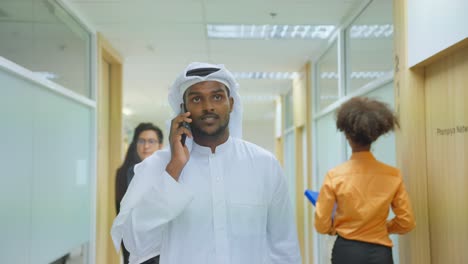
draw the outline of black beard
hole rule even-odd
[[[193,136],[196,137],[201,137],[205,138],[209,137],[213,137],[215,138],[224,135],[225,132],[228,127],[229,123],[229,116],[228,118],[224,124],[220,124],[222,125],[215,131],[211,133],[209,133],[201,129],[193,123],[191,124],[191,128]]]

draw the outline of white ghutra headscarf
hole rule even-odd
[[[194,62],[189,64],[183,72],[178,76],[170,89],[168,96],[168,99],[171,106],[176,115],[180,114],[180,104],[183,103],[183,95],[188,88],[195,84],[206,81],[216,81],[224,84],[230,90],[230,95],[234,100],[234,105],[230,116],[229,129],[231,137],[242,138],[242,106],[238,92],[239,86],[231,72],[229,72],[222,64],[213,64],[197,62]]]

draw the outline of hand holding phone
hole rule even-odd
[[[189,116],[187,116],[191,113],[186,113],[185,109],[183,105],[181,105],[181,109],[182,113],[177,116],[171,121],[171,125],[169,137],[171,152],[171,158],[169,162],[166,167],[166,171],[177,181],[185,165],[188,161],[190,157],[190,150],[184,145],[187,136],[191,136],[190,124],[191,120]]]
[[[185,133],[183,134],[182,134],[181,138],[181,142],[184,147],[187,135]],[[185,129],[191,130],[190,126],[187,122],[183,122],[182,121],[181,126],[187,128]],[[185,105],[183,104],[181,104],[181,113],[183,113],[187,112],[185,108]]]

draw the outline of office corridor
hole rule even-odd
[[[179,73],[191,62],[206,62],[226,65],[238,84],[243,109],[242,138],[264,149],[278,160],[284,173],[295,221],[303,264],[329,264],[336,236],[319,235],[314,228],[315,208],[304,195],[305,190],[319,191],[329,170],[348,160],[353,151],[336,125],[336,112],[343,103],[356,96],[368,97],[385,103],[396,112],[400,127],[376,141],[370,150],[377,159],[400,170],[415,214],[416,228],[406,235],[392,235],[394,264],[468,264],[468,195],[465,191],[468,187],[468,92],[466,88],[468,65],[468,0],[300,0],[288,1],[244,0],[236,1],[192,0],[0,0],[0,133],[1,143],[0,228],[0,263],[31,264],[49,264],[69,253],[67,264],[120,264],[122,260],[114,248],[110,232],[116,213],[116,174],[131,146],[134,129],[140,123],[150,122],[161,128],[164,137],[140,140],[138,144],[146,148],[157,144],[163,149],[169,149],[170,121],[180,112],[171,110],[168,91]]]

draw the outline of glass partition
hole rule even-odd
[[[26,264],[31,263],[49,263],[73,249],[89,242],[91,238],[92,195],[94,142],[95,107],[84,104],[53,91],[33,81],[26,80],[24,76],[14,74],[0,67],[0,117],[2,123],[0,137],[3,141],[0,155],[3,171],[0,175],[0,208],[5,212],[0,219],[0,235],[5,238],[0,243],[1,248],[0,263]]]
[[[315,169],[315,177],[314,186],[319,190],[323,183],[326,173],[332,168],[338,165],[344,161],[344,136],[336,129],[334,112],[330,112],[316,120],[316,152],[314,156],[316,157]],[[318,254],[317,258],[319,263],[330,263],[331,255],[331,251],[335,238],[334,236],[320,235],[314,230],[317,243]]]
[[[1,0],[0,10],[0,55],[28,69],[45,78],[55,82],[86,97],[91,98],[90,63],[90,35],[72,16],[67,13],[63,7],[54,0],[45,0],[41,1],[31,0],[14,1],[10,0]]]
[[[30,223],[32,211],[31,206],[32,193],[30,191],[32,187],[32,177],[34,170],[31,160],[33,140],[33,136],[31,132],[33,128],[33,120],[31,112],[27,108],[34,103],[31,86],[23,89],[17,89],[24,82],[11,76],[0,68],[0,90],[1,94],[0,101],[0,118],[2,125],[0,132],[0,137],[2,140],[0,151],[0,163],[3,169],[0,175],[0,207],[2,211],[2,215],[0,219],[0,236],[6,239],[0,240],[0,247],[2,250],[0,256],[0,263],[29,263],[29,243],[31,231]]]
[[[292,88],[291,90],[285,97],[284,112],[285,110],[285,122],[284,126],[286,130],[287,129],[292,128],[294,125],[294,116],[293,103]]]
[[[346,63],[346,90],[348,94],[353,92],[376,79],[393,71],[393,22],[392,1],[372,1],[353,22],[345,31]]]
[[[318,191],[321,186],[327,171],[349,158],[351,152],[343,135],[336,128],[334,113],[338,105],[331,105],[339,99],[344,101],[354,96],[367,96],[379,99],[393,106],[394,98],[394,88],[391,79],[393,68],[393,17],[392,1],[376,1],[371,1],[356,15],[353,21],[337,34],[337,39],[315,64],[313,93],[316,98],[314,107],[316,112],[313,118],[314,126],[314,169],[313,181]],[[395,139],[393,133],[384,136],[372,145],[372,150],[376,158],[390,165],[395,165]],[[319,235],[314,232],[315,250],[314,261],[321,264],[330,263],[331,251],[335,237]],[[394,243],[393,252],[394,262],[399,264],[398,253],[398,240],[397,236],[390,236]],[[344,88],[339,87],[344,83]]]
[[[296,207],[294,206],[294,202],[296,198],[296,181],[295,158],[295,137],[294,124],[293,103],[292,88],[285,96],[284,104],[285,126],[285,131],[283,132],[284,138],[284,172],[287,179],[290,199],[293,205],[294,215],[296,215]]]
[[[292,129],[284,134],[284,171],[288,184],[288,188],[291,202],[295,217],[296,215],[296,208],[295,204],[296,196],[296,174],[295,163],[296,159],[295,150],[295,134]]]
[[[318,90],[317,98],[317,102],[316,106],[318,111],[322,110],[329,105],[338,100],[339,96],[339,85],[338,62],[338,55],[337,42],[335,41],[331,46],[319,60],[317,63],[317,92]]]

